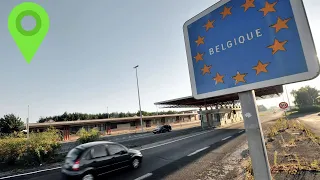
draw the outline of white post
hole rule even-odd
[[[28,116],[26,124],[27,130],[27,139],[29,139],[29,104],[28,107]]]
[[[108,108],[107,106],[107,112],[108,118],[109,120],[109,115]]]
[[[136,74],[137,86],[138,94],[139,104],[140,118],[141,128],[141,132],[143,132],[143,128],[142,115],[141,109],[140,94],[139,89],[138,74],[137,69],[139,66],[138,65],[134,67],[136,70]]]

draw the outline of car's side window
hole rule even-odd
[[[83,154],[83,159],[90,160],[92,158],[91,153],[92,149],[88,150],[90,151],[85,152],[84,156]]]
[[[113,144],[109,144],[107,147],[108,151],[109,151],[109,155],[113,156],[111,155],[116,155],[120,154],[124,151],[127,151],[121,146]]]
[[[103,145],[96,145],[98,146],[94,146],[91,150],[91,157],[94,158],[98,158],[107,156],[107,154],[106,147]]]

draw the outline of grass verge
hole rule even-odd
[[[273,179],[284,179],[288,180],[303,179],[320,179],[320,137],[317,136],[302,124],[299,123],[293,120],[291,121],[281,118],[265,132],[266,142],[266,147],[267,149],[269,162]],[[253,179],[253,172],[250,158],[246,158],[244,165],[245,171],[245,175],[246,179]]]

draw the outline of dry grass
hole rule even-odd
[[[319,162],[320,156],[320,138],[315,135],[311,130],[307,128],[302,124],[298,123],[294,121],[289,121],[283,118],[281,118],[265,132],[267,137],[266,146],[271,167],[272,175],[280,179],[283,178],[290,180],[291,179],[301,179],[305,178],[302,172],[307,172],[307,174],[313,174],[318,177],[320,170],[320,166]],[[244,165],[245,171],[245,179],[253,179],[253,172],[252,168],[251,159],[247,158]]]

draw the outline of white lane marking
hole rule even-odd
[[[227,137],[222,139],[221,141],[227,140],[228,139],[232,137],[233,136],[229,136]]]
[[[148,173],[140,177],[135,179],[136,180],[142,180],[149,177],[153,175],[152,173]]]
[[[27,173],[20,174],[9,176],[4,177],[0,178],[0,180],[5,179],[6,179],[22,176],[29,175],[38,173],[43,172],[54,170],[62,168],[60,167],[56,167],[54,168],[53,168],[41,170],[36,171]]]
[[[238,132],[239,134],[245,131],[246,130],[242,130]]]
[[[205,147],[201,149],[197,150],[192,153],[191,153],[187,156],[191,156],[196,154],[210,147],[208,146],[209,147]]]
[[[153,146],[140,149],[140,151],[142,151],[155,148],[156,147],[157,147],[169,144],[180,141],[186,139],[190,138],[204,134],[214,131],[215,130],[211,130],[209,131],[208,131],[200,133],[193,135],[178,139],[164,143],[156,145]]]

